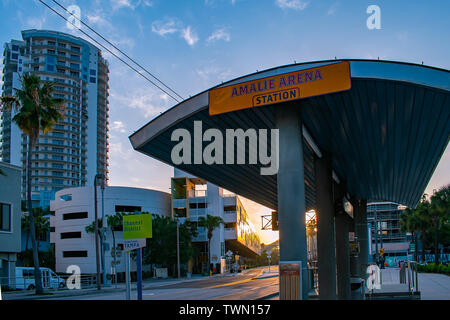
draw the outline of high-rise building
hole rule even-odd
[[[92,185],[96,174],[104,174],[107,183],[108,177],[108,95],[109,66],[98,48],[81,38],[55,31],[33,29],[21,31],[23,40],[12,40],[4,45],[3,58],[3,79],[2,94],[7,95],[13,94],[15,89],[21,89],[21,77],[25,72],[37,75],[41,80],[54,83],[54,97],[63,99],[66,107],[63,121],[55,125],[52,132],[40,136],[32,155],[32,169],[31,176],[33,205],[47,207],[57,191],[64,188]],[[27,159],[27,138],[12,120],[14,113],[3,111],[0,120],[0,160],[25,168]],[[26,170],[22,172],[22,199],[25,199],[26,187]]]

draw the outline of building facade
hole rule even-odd
[[[372,254],[374,254],[382,248],[384,251],[389,264],[394,264],[394,261],[405,259],[409,251],[410,237],[407,233],[400,231],[400,216],[405,207],[393,202],[369,202],[367,205],[367,220],[371,228],[371,237]]]
[[[230,250],[243,261],[248,258],[253,258],[261,253],[261,241],[245,210],[245,209],[238,195],[226,193],[220,187],[175,168],[173,177],[171,181],[172,201],[171,216],[183,222],[187,219],[197,223],[199,218],[209,215],[221,217],[225,222],[213,231],[211,241],[210,255],[208,258],[208,240],[206,228],[198,226],[198,235],[193,239],[193,243],[200,251],[200,257],[188,267],[193,273],[203,273],[207,270],[208,262],[215,268],[217,272],[224,269],[226,253]]]
[[[15,166],[4,162],[0,162],[0,169],[3,174],[0,174],[0,285],[13,285],[15,268],[17,259],[17,255],[21,250],[21,204],[20,195],[21,167]]]
[[[50,219],[51,232],[49,241],[55,245],[56,272],[65,273],[68,266],[73,265],[79,266],[82,274],[96,274],[96,250],[94,234],[86,231],[86,227],[92,224],[95,219],[95,206],[94,187],[86,187],[69,188],[56,192],[54,200],[50,202],[50,209],[55,213]],[[113,230],[106,224],[106,216],[113,215],[118,212],[147,212],[162,216],[170,216],[170,194],[163,192],[148,189],[125,187],[113,187],[109,186],[102,191],[98,186],[97,195],[97,211],[99,220],[104,216],[105,238],[103,247],[105,251],[105,269],[107,274],[111,274],[115,256],[116,273],[125,272],[125,254],[122,254],[123,244],[123,238],[122,231]],[[113,250],[114,240],[117,250]]]
[[[66,108],[63,120],[55,125],[52,132],[40,136],[32,155],[32,169],[31,176],[33,205],[47,207],[57,191],[64,188],[91,185],[97,172],[103,174],[108,181],[108,95],[109,68],[99,49],[81,38],[55,31],[33,29],[22,31],[22,40],[13,40],[4,44],[3,59],[3,81],[2,92],[4,96],[14,94],[14,89],[21,89],[21,76],[25,73],[35,74],[44,82],[54,83],[54,97],[63,99]],[[3,111],[0,120],[0,160],[26,168],[27,138],[12,120],[14,113]],[[22,189],[22,199],[25,199],[26,183],[26,170],[23,170],[21,185]]]

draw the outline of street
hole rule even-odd
[[[278,292],[278,271],[276,266],[269,272],[268,267],[264,267],[247,270],[236,275],[230,275],[216,276],[209,278],[193,279],[171,284],[144,286],[143,293],[143,300],[255,300],[270,296]],[[125,292],[122,290],[113,292],[109,291],[86,295],[74,295],[63,297],[48,298],[45,300],[125,300]],[[131,295],[132,300],[137,300],[137,290],[132,290]],[[136,284],[134,282],[131,287],[135,288]]]

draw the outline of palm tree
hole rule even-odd
[[[44,217],[45,215],[50,214],[50,212],[39,207],[35,207],[37,208],[33,208],[34,219],[35,223],[36,233],[38,235],[37,244],[39,250],[39,235],[48,233],[50,229],[49,220]],[[30,236],[30,221],[29,214],[23,216],[21,221],[22,225],[21,229],[26,232],[26,241],[25,250],[28,250],[28,243]]]
[[[401,231],[404,232],[409,232],[413,235],[412,236],[415,246],[414,257],[415,261],[417,261],[417,247],[418,249],[417,242],[417,233],[421,231],[422,229],[422,222],[418,213],[415,209],[408,208],[404,210],[400,216],[400,223]]]
[[[97,220],[98,226],[97,235],[100,239],[104,238],[102,237],[103,219],[99,218],[98,218]],[[86,226],[84,230],[88,233],[95,233],[95,219],[91,224]],[[100,241],[100,252],[103,252],[103,241]],[[100,255],[100,256],[102,260],[101,264],[103,265],[104,261],[103,260],[103,255]]]
[[[439,230],[442,224],[442,220],[449,216],[450,210],[450,185],[448,185],[443,187],[436,192],[431,196],[430,216],[432,223],[434,231],[434,243],[435,259],[435,263],[438,264],[439,262],[439,254],[438,250],[439,244]]]
[[[12,96],[2,96],[0,105],[4,107],[6,111],[11,112],[13,107],[16,111],[12,120],[16,123],[23,133],[28,136],[27,171],[26,170],[27,192],[27,207],[29,213],[32,212],[31,189],[31,169],[32,151],[39,137],[41,130],[44,135],[53,129],[54,124],[63,119],[64,106],[62,99],[57,99],[53,98],[53,86],[50,82],[41,83],[38,76],[30,74],[24,74],[21,80],[22,84],[22,89],[15,89],[15,94]],[[36,232],[33,214],[30,214],[30,228],[33,251],[33,256],[36,290],[36,294],[42,293],[43,291],[39,266],[38,250],[36,240]]]
[[[206,218],[204,217],[199,217],[198,221],[198,225],[201,227],[205,227],[207,229],[208,245],[208,275],[210,272],[210,244],[212,236],[213,231],[218,227],[219,227],[221,223],[223,224],[224,222],[222,218],[218,216],[212,216],[208,214],[207,214]]]
[[[115,239],[115,232],[114,234],[115,229],[123,224],[123,213],[119,212],[114,215],[107,215],[107,223],[112,233],[113,238],[114,258],[114,266],[116,266],[116,255],[117,251]],[[115,281],[116,283],[116,278]]]

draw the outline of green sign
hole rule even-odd
[[[411,252],[415,252],[415,244],[414,243],[410,243],[409,247],[409,251]]]
[[[136,214],[132,215],[123,215],[123,239],[135,239],[152,238],[152,214]]]

